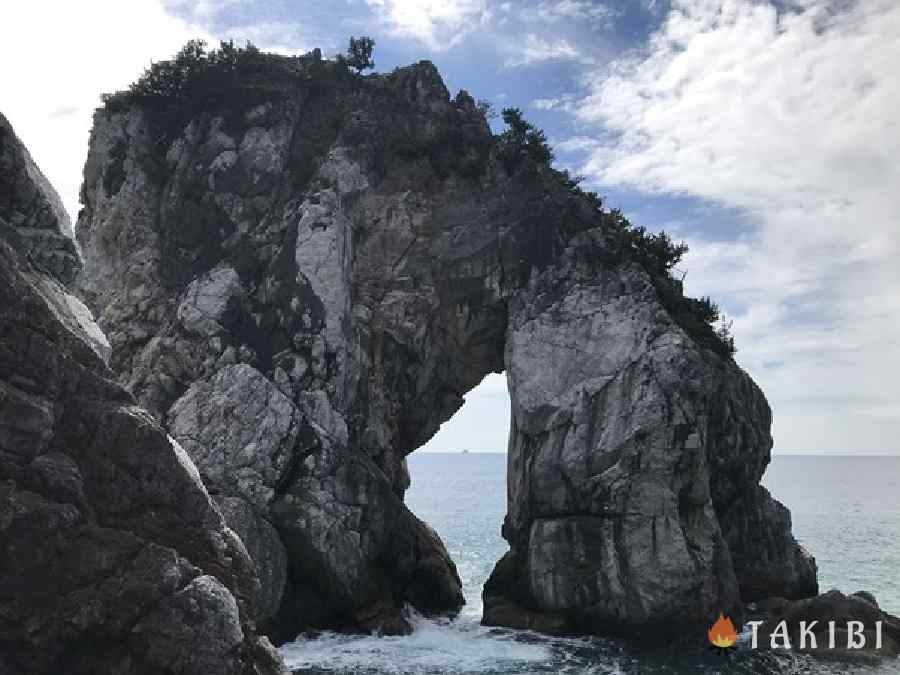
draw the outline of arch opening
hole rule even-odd
[[[491,373],[466,395],[464,404],[439,430],[430,440],[407,457],[411,485],[404,496],[407,507],[438,533],[457,567],[466,603],[460,612],[464,618],[480,621],[482,614],[482,590],[494,567],[510,547],[501,535],[501,526],[506,513],[506,477],[507,447],[510,423],[510,403],[505,374]]]

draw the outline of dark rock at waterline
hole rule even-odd
[[[188,456],[112,377],[102,360],[104,340],[85,307],[61,285],[70,267],[56,265],[75,248],[36,249],[30,228],[46,227],[57,234],[52,207],[55,199],[32,163],[18,169],[3,164],[0,194],[33,204],[35,211],[14,209],[37,219],[16,227],[6,224],[7,199],[0,219],[0,672],[11,675],[120,673],[126,675],[158,673],[260,675],[283,672],[270,643],[255,632],[254,619],[255,576],[249,556],[214,505]],[[25,149],[4,146],[3,157],[27,161]],[[42,240],[53,248],[59,243],[55,235]],[[9,134],[2,143],[17,142]]]
[[[880,609],[879,603],[873,593],[864,590],[862,591],[858,591],[852,594],[854,596],[863,599]]]
[[[791,533],[790,511],[779,502],[762,486],[755,485],[735,495],[731,494],[719,510],[721,525],[731,552],[733,565],[738,578],[742,601],[749,602],[773,596],[795,599],[813,596],[818,593],[817,571],[814,558],[795,541]]]
[[[434,66],[428,62],[360,79],[333,62],[271,57],[272,81],[214,99],[166,101],[163,107],[120,100],[95,115],[78,229],[86,263],[77,285],[111,339],[113,369],[141,403],[157,414],[194,460],[216,499],[240,499],[276,531],[287,557],[273,556],[276,542],[250,547],[259,567],[271,566],[270,579],[285,579],[277,614],[269,622],[288,635],[310,625],[401,631],[404,602],[426,612],[455,611],[462,601],[457,574],[439,538],[405,508],[406,456],[429,439],[487,373],[507,371],[512,405],[509,457],[509,512],[503,532],[511,548],[485,592],[485,621],[555,630],[561,615],[575,631],[702,623],[721,611],[740,613],[741,592],[814,594],[815,564],[794,541],[785,514],[758,485],[769,459],[771,413],[762,392],[725,352],[710,345],[678,310],[678,288],[624,246],[621,224],[554,171],[523,154],[511,163],[468,94],[451,98]],[[762,550],[765,567],[750,562]]]
[[[508,551],[495,566],[483,589],[483,599],[486,610],[481,624],[488,626],[502,626],[524,630],[532,630],[548,634],[563,635],[574,631],[575,627],[565,614],[536,610],[528,607],[529,599],[526,588],[516,583],[521,574],[515,568],[520,562]]]
[[[783,610],[791,602],[785,598],[776,596],[774,597],[765,598],[751,605],[752,610],[769,615],[775,615]]]
[[[783,621],[786,625],[791,648],[800,651],[806,651],[821,656],[833,656],[895,657],[900,655],[900,618],[880,610],[875,595],[862,591],[847,596],[837,590],[831,590],[815,597],[783,603],[757,603],[757,609],[767,614],[765,623],[759,627],[759,644],[763,647],[771,646],[771,635]],[[865,645],[860,649],[848,648],[848,624],[851,620],[862,623]],[[815,649],[808,640],[805,649],[801,649],[800,632],[801,622],[806,622],[807,627],[817,622],[810,630],[815,637]],[[882,627],[882,644],[880,649],[876,648],[877,643],[876,624],[880,620]],[[835,622],[834,648],[830,648],[829,622]],[[776,635],[778,645],[782,645],[782,638]]]
[[[409,510],[405,510],[395,532],[397,539],[394,543],[394,568],[398,577],[394,582],[404,586],[402,602],[407,603],[428,614],[446,612],[447,608],[459,608],[465,603],[461,590],[461,582],[455,565],[443,545],[437,533],[426,523],[417,518]]]

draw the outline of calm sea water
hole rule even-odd
[[[900,661],[865,664],[820,661],[788,654],[768,654],[741,649],[726,659],[698,646],[697,652],[665,651],[647,655],[620,641],[595,638],[571,639],[551,638],[524,631],[481,628],[481,588],[506,546],[499,533],[505,510],[505,454],[422,454],[409,457],[412,485],[406,497],[411,509],[440,533],[458,567],[467,603],[458,619],[434,621],[411,615],[417,630],[410,636],[400,637],[325,635],[315,639],[301,639],[281,649],[294,673],[348,675],[499,675],[560,673],[574,675],[629,674],[712,675],[718,673],[812,673],[886,675],[900,673]],[[817,557],[822,589],[836,587],[846,592],[863,589],[873,591],[884,609],[900,615],[900,457],[813,457],[783,456],[774,458],[763,483],[792,510],[795,536]]]

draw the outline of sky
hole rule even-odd
[[[900,78],[900,4],[893,0],[556,0],[327,0],[153,0],[57,2],[32,0],[4,5],[5,36],[0,43],[0,105],[75,218],[92,112],[102,92],[126,87],[150,62],[171,56],[188,38],[251,40],[260,48],[298,54],[319,46],[326,55],[344,51],[349,34],[374,36],[376,69],[382,71],[422,59],[435,61],[452,93],[461,87],[498,108],[516,106],[546,131],[557,152],[557,164],[578,174],[634,222],[685,240],[692,249],[679,267],[689,294],[713,296],[733,323],[740,363],[764,389],[774,412],[775,452],[900,452]],[[503,451],[507,441],[509,405],[504,376],[492,375],[468,395],[466,405],[423,450]]]

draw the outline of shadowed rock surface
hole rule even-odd
[[[271,60],[271,74],[222,99],[135,103],[120,99],[96,113],[77,232],[87,262],[78,287],[112,342],[112,366],[128,389],[161,419],[195,461],[209,490],[220,501],[241,506],[224,512],[237,532],[274,527],[280,539],[257,537],[249,552],[267,570],[260,616],[289,637],[306,625],[404,631],[399,609],[407,602],[426,612],[456,609],[462,602],[456,571],[438,537],[404,507],[405,456],[427,441],[462,404],[464,395],[488,373],[507,371],[512,404],[508,513],[503,532],[511,548],[485,588],[485,622],[590,632],[627,630],[650,623],[686,626],[727,610],[737,617],[742,589],[801,596],[815,586],[815,562],[800,550],[777,503],[757,487],[771,453],[770,410],[762,393],[736,363],[687,331],[654,277],[625,246],[615,219],[545,166],[523,156],[503,157],[482,113],[464,91],[452,100],[435,68],[427,62],[364,79],[315,57]],[[766,550],[765,566],[750,564],[759,550]],[[283,580],[280,608],[269,617]]]
[[[720,521],[732,554],[734,566],[739,579],[742,598],[746,603],[773,596],[796,599],[814,596],[818,591],[816,576],[809,571],[815,569],[814,561],[806,550],[797,546],[791,534],[791,518],[789,510],[769,494],[763,486],[752,486],[740,493],[729,495],[720,508]]]
[[[73,268],[55,263],[74,260],[75,246],[62,244],[56,235],[36,240],[32,228],[58,232],[65,216],[25,150],[5,126],[3,161],[18,158],[25,166],[3,165],[0,183],[0,312],[0,672],[10,675],[47,673],[149,675],[153,673],[272,675],[283,672],[269,642],[256,634],[254,621],[255,575],[244,546],[224,522],[188,456],[118,383],[102,360],[105,341],[85,307],[69,295],[60,283]],[[32,219],[11,227],[23,213]],[[32,212],[21,206],[24,201],[35,206]]]

